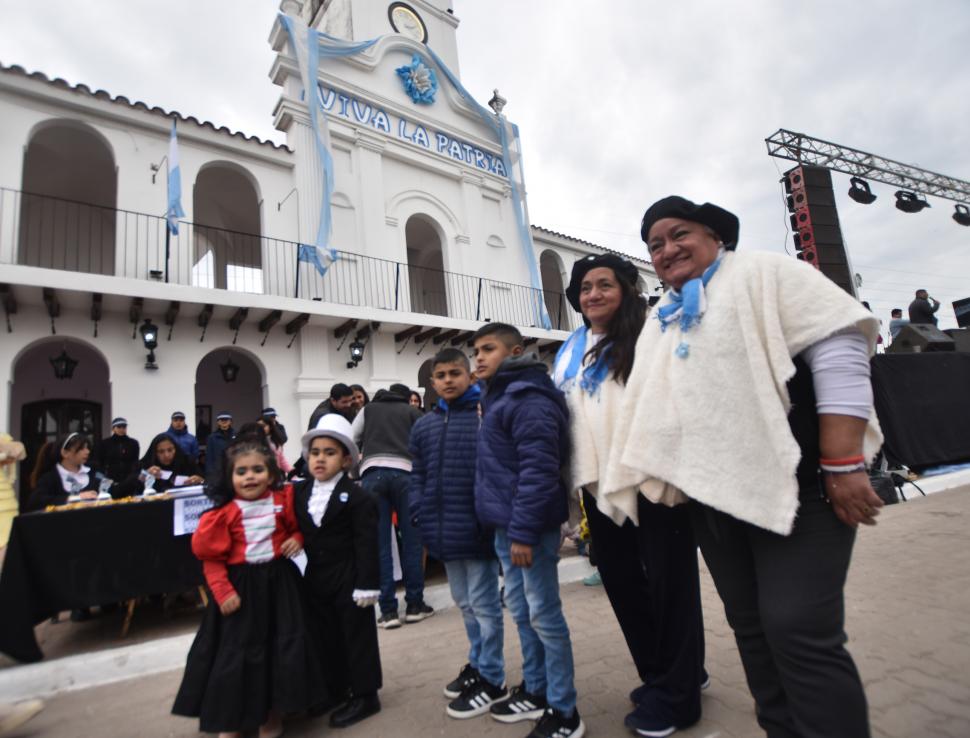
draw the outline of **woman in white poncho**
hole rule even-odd
[[[639,493],[670,505],[688,501],[694,531],[734,631],[761,727],[773,738],[857,738],[869,735],[866,701],[860,678],[845,645],[843,590],[857,524],[873,524],[881,502],[869,484],[866,467],[882,440],[873,412],[868,359],[878,335],[878,322],[864,307],[813,268],[788,257],[756,252],[736,254],[738,218],[724,209],[674,196],[658,201],[645,212],[641,232],[658,274],[669,288],[640,333],[633,370],[614,422],[622,432],[600,481],[600,497],[622,510],[631,510]]]
[[[655,504],[640,495],[632,515],[625,514],[598,496],[598,481],[615,439],[613,418],[633,366],[635,344],[646,317],[647,301],[637,290],[638,271],[632,263],[610,253],[584,258],[574,264],[566,294],[572,306],[583,315],[584,325],[567,340],[555,359],[554,380],[566,394],[570,409],[570,425],[573,444],[572,489],[581,491],[599,572],[642,683],[630,695],[635,708],[625,719],[626,726],[642,736],[666,736],[699,720],[701,712],[701,686],[708,679],[703,671],[704,643],[696,549],[687,508]]]

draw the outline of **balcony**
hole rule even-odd
[[[568,305],[563,294],[470,275],[465,275],[337,250],[338,257],[321,276],[312,265],[297,261],[299,243],[180,221],[179,234],[167,237],[166,220],[162,217],[0,187],[0,264],[20,265],[259,294],[286,296],[338,304],[451,317],[473,321],[505,322],[524,327],[538,326],[537,306],[545,301],[554,329],[571,330]]]

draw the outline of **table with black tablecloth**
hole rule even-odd
[[[34,635],[34,626],[61,611],[119,602],[145,595],[190,590],[203,583],[201,564],[191,553],[191,535],[173,536],[174,499],[159,499],[20,515],[14,519],[0,579],[0,651],[20,661],[36,661],[43,658]]]
[[[884,452],[891,465],[903,464],[917,470],[932,466],[970,461],[970,352],[929,352],[924,353],[876,355],[872,361],[872,378],[876,411],[885,437]]]

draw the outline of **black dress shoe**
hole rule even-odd
[[[379,712],[381,708],[379,697],[375,694],[353,697],[349,702],[331,715],[329,723],[331,727],[338,728],[347,727]]]

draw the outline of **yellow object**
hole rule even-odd
[[[0,546],[5,546],[8,540],[13,519],[18,513],[18,506],[14,490],[17,462],[23,459],[25,454],[23,445],[14,441],[10,435],[3,433],[0,437]]]
[[[582,495],[579,498],[580,505],[582,512],[582,518],[579,525],[578,531],[579,539],[582,541],[589,541],[591,537],[590,534],[588,520],[583,502]]]

